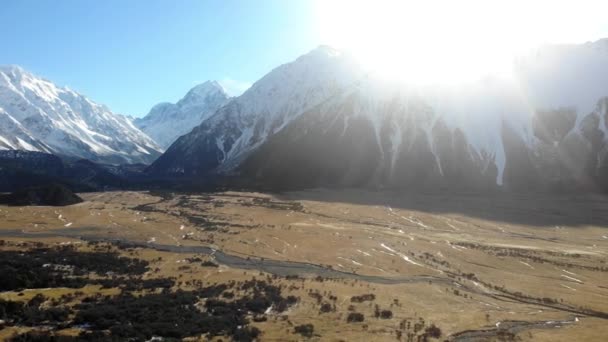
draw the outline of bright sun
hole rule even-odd
[[[561,3],[555,0],[525,1],[513,0],[509,1],[473,0],[443,1],[371,0],[367,1],[347,0],[319,0],[316,4],[317,28],[324,43],[352,52],[363,64],[382,76],[415,83],[456,83],[479,78],[488,75],[511,75],[514,58],[536,45],[544,43],[558,43],[583,42],[597,38],[598,24],[603,22],[602,13],[606,13],[607,6],[601,1],[590,1],[586,4],[571,1]]]

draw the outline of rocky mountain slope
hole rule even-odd
[[[85,159],[75,159],[61,158],[53,154],[40,152],[17,150],[5,150],[0,152],[0,192],[13,191],[32,186],[43,186],[54,183],[66,185],[74,191],[99,191],[104,190],[134,188],[141,185],[146,180],[141,177],[141,171],[145,168],[145,164],[128,164],[116,165],[95,163]]]
[[[582,188],[596,189],[608,186],[606,154],[606,125],[608,86],[608,40],[581,45],[544,46],[519,59],[512,78],[488,78],[455,87],[442,86],[424,87],[386,81],[364,73],[351,59],[335,50],[322,47],[272,71],[241,96],[231,101],[190,133],[179,139],[149,168],[150,172],[168,175],[240,174],[250,181],[282,187],[349,186],[485,189],[503,186],[512,189],[559,189]]]
[[[581,187],[592,188],[605,183],[606,158],[605,123],[608,105],[608,98],[601,99],[594,110],[576,123],[577,111],[566,108],[537,111],[528,117],[522,107],[522,98],[510,97],[502,85],[489,81],[483,90],[479,89],[476,98],[467,99],[465,107],[460,108],[454,103],[450,103],[450,110],[442,110],[430,100],[421,95],[402,90],[393,92],[368,89],[374,85],[360,86],[306,112],[280,132],[272,136],[238,168],[248,178],[281,188],[327,186],[367,186],[397,188],[472,189],[485,190],[504,185],[512,189],[549,189]],[[489,103],[494,104],[479,116],[473,114],[476,108],[481,108]],[[468,113],[468,121],[463,122],[457,113]]]
[[[138,118],[133,121],[135,125],[153,139],[164,149],[168,148],[179,137],[187,133],[200,124],[228,101],[229,97],[225,91],[219,83],[215,81],[207,81],[191,89],[181,100],[176,103],[160,103],[154,106],[146,116],[142,118]]]
[[[111,112],[107,107],[98,104],[67,88],[59,87],[51,82],[38,77],[17,66],[1,66],[0,71],[0,149],[11,149],[46,152],[72,157],[85,158],[96,161],[118,164],[123,163],[151,163],[160,153],[160,147],[131,123],[126,117]]]
[[[233,99],[188,134],[181,137],[154,163],[150,166],[149,172],[171,176],[204,174],[215,169],[230,172],[252,151],[265,142],[268,137],[281,130],[300,114],[339,93],[362,77],[363,73],[353,59],[329,47],[322,46],[292,62],[279,66],[265,76],[239,97]]]

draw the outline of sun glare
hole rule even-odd
[[[594,32],[593,24],[602,23],[601,14],[607,6],[599,2],[582,5],[578,2],[540,1],[482,1],[478,0],[452,1],[407,1],[377,0],[371,1],[336,0],[316,2],[316,9],[318,30],[324,43],[352,52],[367,68],[382,76],[414,83],[456,83],[475,79],[488,75],[510,75],[515,57],[538,44],[549,43],[580,43],[582,39],[589,39],[588,32]],[[584,38],[577,32],[585,32]]]

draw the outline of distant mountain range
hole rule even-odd
[[[58,87],[51,82],[38,77],[17,66],[2,66],[0,70],[0,149],[11,149],[46,152],[64,156],[86,158],[95,161],[111,163],[149,163],[161,154],[161,149],[154,141],[140,131],[126,117],[111,112],[107,107],[98,104],[67,88]]]
[[[282,65],[273,70],[240,96],[231,100],[188,134],[179,138],[149,169],[151,173],[172,176],[185,176],[204,175],[217,172],[226,173],[234,171],[249,154],[265,143],[269,137],[279,132],[302,113],[339,94],[362,78],[364,73],[352,59],[347,59],[337,51],[328,47],[321,47],[290,63]]]
[[[321,47],[270,72],[242,95],[232,100],[188,134],[180,138],[147,169],[151,173],[168,176],[201,177],[212,175],[238,175],[249,182],[283,188],[327,186],[365,186],[395,188],[428,188],[491,189],[500,187],[527,190],[537,189],[604,188],[608,185],[606,134],[608,83],[608,39],[581,45],[543,46],[516,61],[514,79],[487,78],[457,87],[439,86],[423,87],[385,81],[363,72],[349,56],[327,47]]]
[[[18,68],[3,69],[0,99],[0,121],[0,144],[3,148],[36,150],[87,158],[98,161],[151,162],[144,175],[153,179],[192,180],[226,176],[245,184],[285,189],[323,186],[421,189],[491,190],[501,188],[516,190],[608,189],[607,129],[608,107],[608,39],[586,44],[543,46],[516,60],[514,77],[508,78],[487,78],[457,86],[418,86],[405,82],[388,81],[364,70],[351,56],[326,46],[322,46],[270,72],[239,97],[229,98],[217,82],[207,82],[195,87],[177,104],[164,103],[154,106],[146,117],[134,120],[135,128],[130,121],[68,90],[55,87],[49,82],[37,79]],[[113,140],[103,140],[93,128],[103,125],[127,127],[128,134],[112,134]],[[47,119],[37,107],[53,113],[55,126],[49,134],[40,123]],[[72,139],[57,139],[73,132]],[[29,115],[19,115],[22,106]],[[161,148],[168,149],[156,159]],[[71,143],[79,138],[82,144]]]
[[[164,149],[168,148],[177,138],[189,132],[213,114],[229,100],[229,96],[218,82],[214,81],[207,81],[191,89],[181,100],[176,103],[160,103],[154,106],[146,116],[142,118],[138,118],[133,121],[135,125],[149,136]]]

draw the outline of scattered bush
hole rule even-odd
[[[433,338],[437,338],[441,337],[442,333],[440,328],[439,328],[433,324],[432,325],[427,328],[426,327],[425,334]]]
[[[312,337],[314,333],[314,326],[311,324],[305,324],[297,326],[294,329],[294,333],[296,333],[308,338]]]
[[[28,332],[12,337],[7,341],[14,342],[76,342],[80,341],[97,342],[105,342],[114,341],[107,335],[101,332],[83,332],[76,336],[58,335],[48,332],[27,331]]]
[[[359,296],[355,296],[351,297],[351,302],[360,303],[364,302],[365,301],[374,301],[375,299],[375,295],[373,294],[366,294]]]
[[[352,323],[363,322],[364,320],[364,315],[360,313],[352,312],[350,313],[349,313],[347,317],[347,321],[348,323]]]
[[[212,267],[216,268],[220,266],[219,265],[211,261],[208,260],[203,262],[202,261],[201,266],[206,267]]]
[[[250,341],[258,337],[260,332],[257,328],[249,327],[247,318],[248,314],[262,315],[270,306],[280,313],[299,300],[294,296],[282,297],[280,288],[269,284],[264,281],[251,280],[243,283],[240,288],[248,294],[236,300],[226,301],[219,299],[229,287],[225,284],[215,285],[192,291],[179,290],[172,292],[165,290],[160,293],[154,293],[136,297],[128,292],[115,297],[101,297],[85,300],[77,307],[78,311],[74,320],[75,324],[89,325],[95,331],[110,330],[112,338],[123,339],[148,340],[154,336],[177,339],[204,334],[211,336],[230,336],[236,341]],[[207,298],[204,311],[199,310],[196,306],[202,298]]]
[[[248,342],[253,341],[258,338],[261,334],[261,332],[258,328],[254,327],[247,327],[239,329],[238,329],[234,332],[233,336],[233,340],[235,341],[244,342]]]
[[[32,326],[58,324],[67,320],[72,311],[68,308],[59,306],[42,309],[41,304],[47,300],[43,295],[37,295],[28,302],[26,303],[11,301],[0,299],[0,319],[5,321],[8,325],[19,325]]]
[[[31,249],[25,253],[17,251],[0,251],[0,291],[6,291],[30,288],[65,287],[76,288],[95,282],[84,278],[90,271],[100,275],[114,274],[131,275],[140,275],[148,270],[148,262],[140,259],[123,257],[113,252],[82,252],[71,246],[62,246],[60,247]]]
[[[332,307],[331,304],[327,303],[323,303],[320,308],[320,312],[323,313],[327,313],[332,311]]]
[[[380,313],[379,317],[382,319],[390,319],[394,316],[393,315],[392,311],[388,310],[381,310]]]

